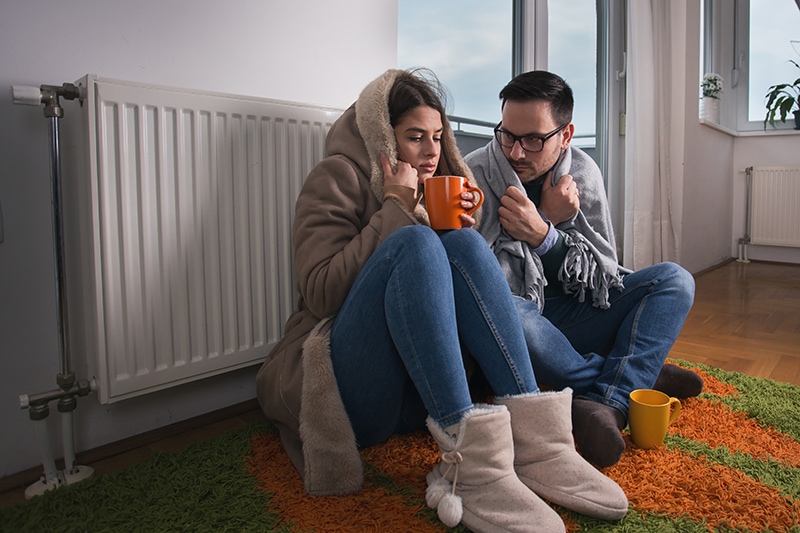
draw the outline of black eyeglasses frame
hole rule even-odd
[[[501,128],[502,121],[495,126],[494,131],[495,138],[502,147],[509,148],[513,148],[516,143],[519,142],[521,148],[526,152],[537,153],[542,151],[547,140],[563,130],[569,123],[565,123],[554,130],[543,136],[529,135],[523,135],[521,136],[515,135]],[[541,145],[537,150],[533,150],[526,148],[522,141],[526,138],[533,138],[540,141]],[[503,134],[513,138],[511,145],[504,144],[500,137]]]

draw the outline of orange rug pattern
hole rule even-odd
[[[772,427],[767,427],[721,403],[720,398],[740,394],[736,387],[696,368],[705,381],[704,395],[683,401],[681,414],[669,431],[667,445],[655,450],[639,450],[625,434],[627,446],[620,463],[603,471],[621,486],[628,496],[631,507],[627,517],[617,523],[603,523],[602,531],[636,532],[643,531],[737,532],[748,533],[800,532],[800,499],[742,469],[715,461],[711,455],[722,450],[757,468],[763,463],[782,470],[800,487],[800,442]],[[277,433],[261,433],[252,438],[248,466],[262,490],[271,495],[271,510],[281,514],[283,530],[291,533],[354,531],[442,532],[447,530],[425,504],[425,477],[438,460],[436,445],[426,432],[393,438],[384,444],[361,451],[365,467],[365,488],[357,494],[344,497],[311,497],[304,492],[300,478],[281,446]],[[556,507],[570,532],[599,530],[598,522]],[[683,448],[681,442],[699,446],[699,452]],[[680,521],[682,529],[667,527],[669,520]],[[455,531],[467,531],[460,525]]]

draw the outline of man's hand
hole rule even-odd
[[[565,174],[559,180],[555,187],[553,186],[550,177],[545,178],[542,189],[540,210],[555,225],[570,219],[576,215],[580,208],[580,201],[577,186],[570,174]]]
[[[521,189],[510,185],[501,199],[501,205],[498,210],[500,223],[513,239],[524,241],[535,248],[541,245],[549,230],[549,224],[542,218],[535,205]]]

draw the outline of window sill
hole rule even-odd
[[[719,131],[731,136],[737,137],[740,133],[736,131],[721,125],[713,121],[703,119],[699,119],[699,123],[708,127]]]
[[[699,119],[700,124],[734,137],[776,136],[800,135],[800,130],[792,129],[769,130],[765,131],[763,129],[747,131],[737,131],[714,122],[703,119]]]

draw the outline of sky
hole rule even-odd
[[[763,121],[766,112],[764,95],[767,93],[769,86],[778,83],[790,83],[800,77],[800,70],[789,63],[790,59],[800,64],[800,11],[793,0],[751,0],[751,8],[750,29],[751,35],[758,35],[758,39],[750,38],[750,75],[749,120]]]
[[[399,20],[398,67],[403,68],[424,66],[430,68],[453,94],[447,113],[494,123],[500,120],[499,90],[512,78],[512,2],[508,0],[398,0]],[[596,68],[595,43],[596,35],[595,0],[572,0],[552,3],[549,7],[550,32],[548,45],[550,56],[548,69],[562,76],[572,87],[576,102],[573,120],[579,135],[582,129],[592,135],[594,131]]]
[[[420,67],[430,68],[452,93],[447,110],[450,114],[492,122],[498,122],[500,113],[499,90],[511,79],[512,17],[510,0],[399,0],[399,23],[398,64],[399,68]]]
[[[499,90],[511,79],[512,19],[512,0],[399,0],[398,67],[403,68],[424,66],[430,68],[450,91],[448,114],[496,123],[500,118]],[[593,135],[595,126],[596,60],[595,49],[596,33],[595,0],[560,0],[548,4],[549,28],[548,69],[562,76],[571,86],[575,95],[574,121],[577,135]],[[751,0],[751,34],[759,37],[751,39],[750,82],[750,120],[764,120],[763,96],[770,85],[795,80],[799,72],[787,61],[792,58],[800,63],[800,11],[793,0]],[[720,73],[728,85],[731,73]]]

